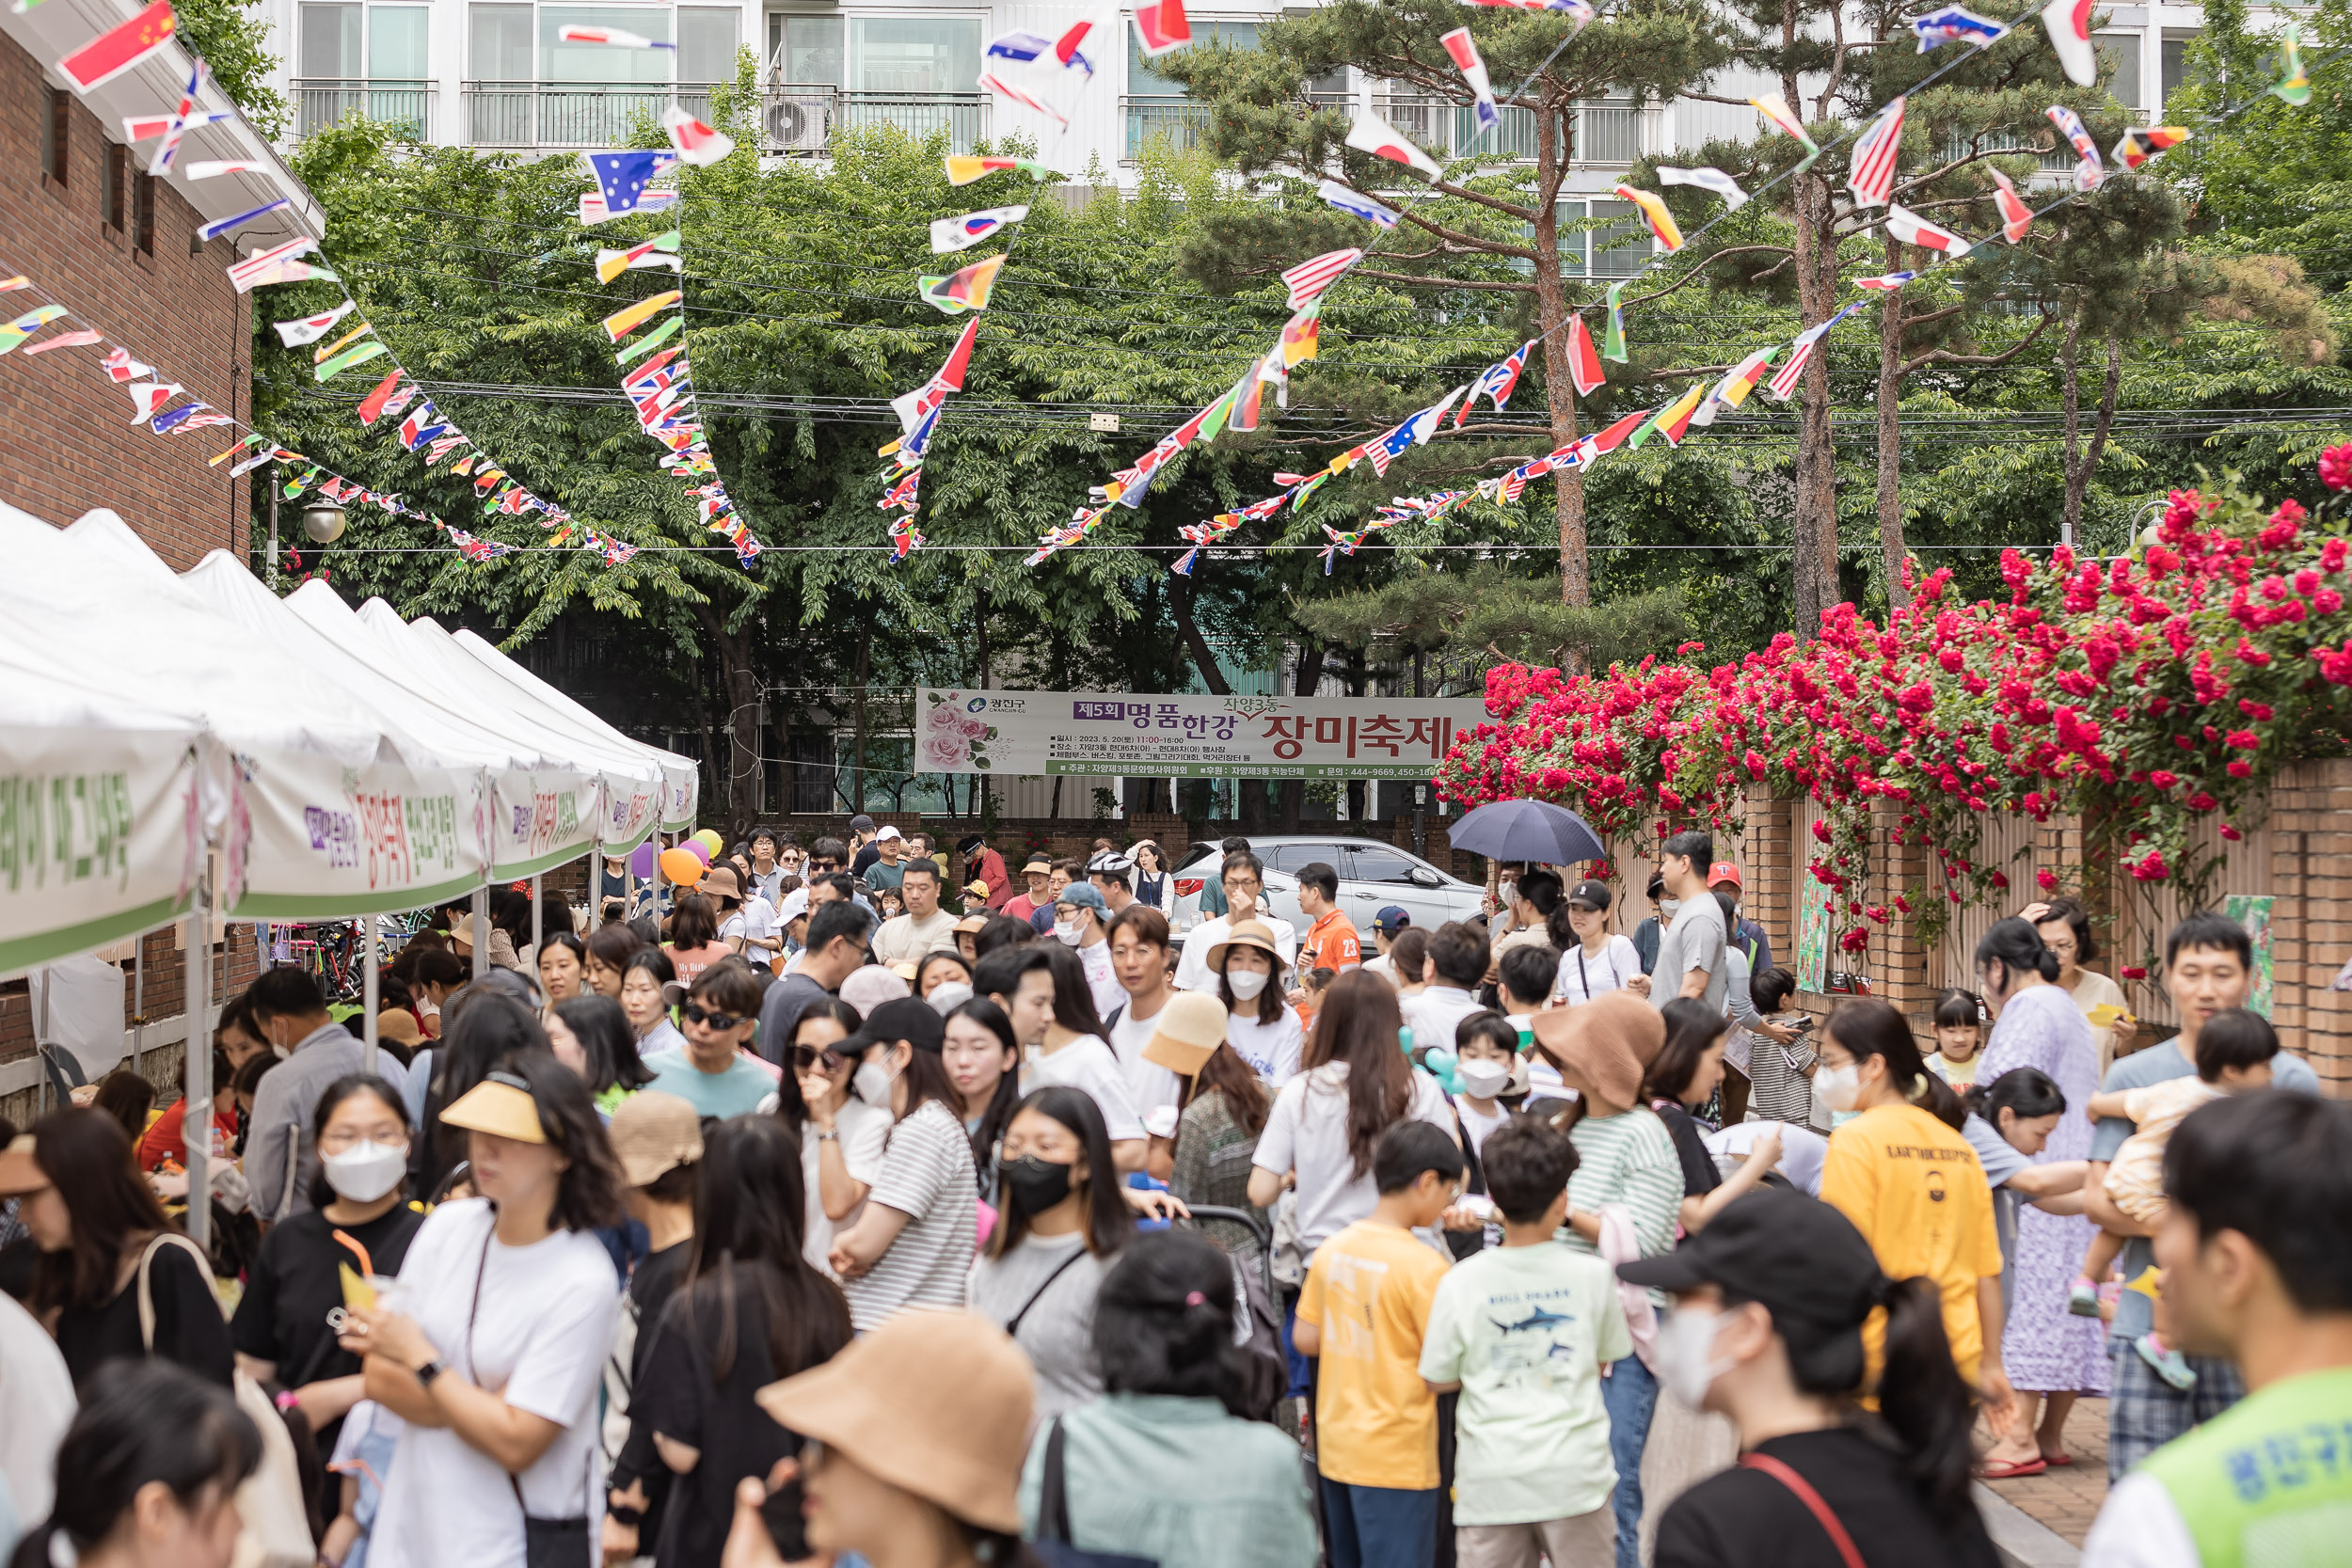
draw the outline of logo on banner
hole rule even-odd
[[[127,773],[119,772],[53,775],[30,774],[0,775],[0,881],[10,894],[45,887],[54,869],[60,888],[103,878],[127,887],[130,841],[134,826]]]
[[[305,826],[312,851],[325,853],[329,868],[352,867],[358,863],[358,833],[357,820],[351,814],[309,805],[304,812]]]

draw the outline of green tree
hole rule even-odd
[[[182,0],[174,6],[177,37],[189,52],[204,58],[215,82],[264,136],[273,139],[282,135],[289,112],[285,98],[268,87],[266,77],[280,62],[267,48],[272,25],[262,10],[262,0]]]

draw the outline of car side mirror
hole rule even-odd
[[[1443,886],[1442,879],[1437,874],[1425,868],[1417,866],[1410,870],[1409,879],[1414,885],[1426,888],[1439,888]]]

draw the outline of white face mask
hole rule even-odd
[[[392,1191],[405,1177],[409,1153],[405,1146],[364,1141],[341,1153],[321,1155],[321,1164],[327,1181],[339,1196],[358,1203],[372,1202]]]
[[[1676,897],[1662,896],[1658,900],[1657,907],[1661,916],[1670,920],[1677,914],[1681,905],[1681,900]]]
[[[1490,1060],[1464,1058],[1456,1066],[1456,1077],[1466,1094],[1477,1099],[1492,1100],[1507,1086],[1511,1073],[1510,1065]]]
[[[1729,1320],[1710,1307],[1692,1306],[1678,1308],[1666,1318],[1654,1347],[1658,1379],[1664,1389],[1689,1407],[1700,1407],[1712,1382],[1735,1364],[1732,1360],[1716,1358],[1714,1345]]]
[[[892,1085],[896,1075],[880,1061],[868,1060],[860,1064],[851,1077],[854,1093],[870,1105],[886,1108],[890,1105]]]
[[[1824,1103],[1834,1112],[1851,1112],[1854,1109],[1859,1091],[1859,1069],[1856,1064],[1850,1063],[1837,1069],[1821,1070],[1817,1079]]]
[[[1264,990],[1271,977],[1268,973],[1256,971],[1228,971],[1224,976],[1235,998],[1244,1001],[1253,1000]]]
[[[1073,947],[1079,944],[1083,937],[1085,928],[1084,918],[1068,920],[1057,920],[1054,927],[1054,935],[1063,943]]]

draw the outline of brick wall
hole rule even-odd
[[[66,91],[64,180],[55,180],[42,166],[43,128],[53,108],[41,64],[12,40],[0,37],[0,264],[77,314],[71,325],[89,325],[225,414],[248,416],[250,309],[224,277],[234,252],[227,239],[190,251],[199,217],[164,181],[152,182],[152,249],[137,247],[135,198],[149,144],[125,162],[123,227],[111,226],[103,207],[106,162],[120,135]],[[60,526],[94,507],[111,507],[176,570],[192,566],[212,547],[244,553],[247,482],[203,461],[235,437],[221,428],[160,436],[130,424],[131,401],[97,366],[105,349],[94,345],[29,357],[20,351],[0,361],[0,499]],[[27,292],[0,296],[2,301],[29,301]]]

